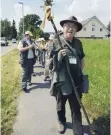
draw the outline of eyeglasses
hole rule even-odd
[[[77,26],[72,24],[67,23],[63,25],[66,26],[68,28],[77,28]]]

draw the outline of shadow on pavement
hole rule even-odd
[[[37,76],[41,76],[44,75],[44,72],[35,72],[33,73]]]
[[[89,128],[89,126],[87,125],[82,125],[83,127],[83,133],[89,135],[91,135]],[[66,125],[67,130],[68,129],[72,129],[72,123],[71,122],[67,122]]]
[[[72,129],[72,123],[71,122],[67,122],[66,125],[67,130],[68,129]]]
[[[86,135],[91,135],[90,130],[88,125],[83,125],[83,133],[88,134]]]
[[[29,88],[30,91],[33,90],[40,88],[50,88],[50,82],[46,82],[48,83],[32,83],[32,85],[37,85],[35,86],[31,86],[33,87]]]
[[[93,124],[95,128],[94,128],[97,133],[97,135],[110,135],[110,112],[108,112],[108,113],[101,116],[94,120],[93,119]]]

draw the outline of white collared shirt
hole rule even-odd
[[[34,58],[33,50],[31,49],[29,49],[28,52],[28,59],[30,59]],[[30,40],[26,39],[27,44],[30,45],[30,43],[31,45]]]

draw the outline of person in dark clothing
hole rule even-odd
[[[20,63],[23,70],[22,77],[22,90],[26,92],[30,92],[27,90],[27,84],[31,85],[31,75],[33,72],[33,66],[35,62],[36,58],[34,46],[33,41],[31,39],[32,35],[33,36],[31,32],[30,31],[26,31],[25,34],[25,38],[20,41],[18,47],[19,52],[20,50]]]
[[[51,52],[50,59],[54,59],[54,56],[56,56],[56,63],[58,63],[59,67],[59,69],[56,74],[56,68],[54,69],[53,67],[53,75],[51,85],[51,95],[56,97],[57,107],[58,124],[57,128],[59,133],[62,134],[64,133],[66,128],[65,127],[66,122],[65,111],[65,105],[67,100],[69,101],[70,109],[71,109],[72,125],[74,135],[83,135],[82,126],[82,120],[80,108],[81,108],[79,104],[73,89],[72,86],[71,81],[68,75],[67,70],[64,63],[65,63],[65,59],[63,59],[67,56],[69,60],[69,66],[72,77],[78,92],[80,99],[82,98],[81,85],[83,81],[82,71],[84,67],[84,59],[85,55],[83,49],[81,41],[75,37],[76,32],[80,31],[82,28],[82,24],[78,22],[76,17],[72,16],[71,17],[67,19],[60,22],[60,24],[63,28],[63,35],[60,37],[62,45],[63,45],[64,49],[60,49],[62,48],[60,47],[57,40],[56,39],[53,43],[53,48]],[[76,59],[68,48],[67,46],[62,39],[63,38],[64,38],[76,53],[78,57],[78,59]],[[53,66],[55,66],[54,63],[53,61]],[[79,65],[78,63],[79,61]],[[80,69],[79,67],[80,65]],[[58,83],[59,81],[59,85]]]

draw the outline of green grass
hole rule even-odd
[[[110,41],[108,40],[88,40],[84,39],[80,41],[82,41],[84,50],[86,55],[85,60],[85,74],[86,72],[89,76],[90,85],[89,94],[84,94],[83,98],[83,102],[88,113],[90,117],[94,122],[93,123],[97,125],[102,132],[99,134],[104,135],[109,135],[109,127],[110,113],[109,115],[110,109]]]
[[[17,111],[16,110],[17,98],[20,92],[20,79],[21,69],[19,63],[18,65],[19,58],[19,54],[17,50],[14,50],[9,53],[1,58],[1,73],[2,71],[1,80],[2,83],[1,88],[1,134],[4,135],[10,135],[10,133],[12,130],[13,123],[14,123]]]
[[[107,114],[109,112],[110,96],[110,75],[109,77],[110,71],[110,44],[109,40],[82,40],[84,49],[86,55],[85,60],[85,73],[88,73],[89,77],[90,85],[89,93],[88,95],[84,95],[84,102],[89,113],[92,117],[97,117],[103,114]]]

